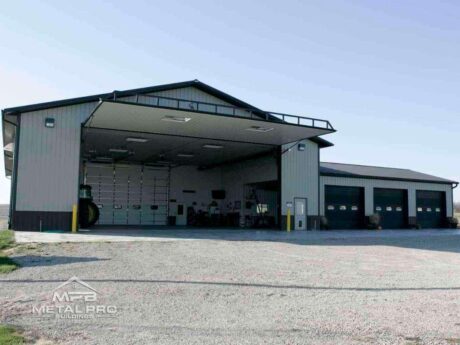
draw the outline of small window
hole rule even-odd
[[[158,210],[158,205],[151,205],[150,208],[152,210]]]
[[[141,205],[135,204],[137,205],[132,205],[132,209],[136,210],[140,210],[141,209]]]
[[[386,211],[392,211],[392,207],[391,206],[387,206],[386,209]]]
[[[440,208],[436,208],[436,212],[438,213],[441,212]]]
[[[327,208],[327,210],[333,210],[336,208],[332,205],[328,205]]]
[[[342,211],[348,210],[347,209],[347,207],[345,205],[341,205],[339,209]]]
[[[378,206],[376,206],[376,211],[382,211],[382,207]]]
[[[432,212],[432,209],[431,208],[427,208],[426,211],[428,212]]]
[[[351,205],[351,210],[353,211],[357,211],[358,210],[358,206],[353,205],[352,207]]]
[[[423,212],[423,211],[422,207],[418,207],[417,210],[417,212]]]
[[[402,212],[402,207],[398,207],[400,206],[396,207],[396,211],[398,212]]]
[[[116,204],[116,206],[115,204],[113,208],[116,209],[122,209],[122,205],[118,204]]]

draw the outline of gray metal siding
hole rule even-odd
[[[81,124],[87,119],[98,103],[92,102],[88,103],[29,112],[21,114],[20,152],[18,174],[17,211],[70,211],[73,204],[78,201],[79,167]],[[158,92],[154,95],[227,105],[230,104],[193,87],[186,87],[173,90]],[[57,125],[52,129],[44,127],[44,122],[47,117],[54,117]]]
[[[190,100],[217,104],[230,105],[230,104],[216,97],[194,87],[188,87],[184,88],[180,88],[171,90],[157,92],[150,94],[153,95],[165,97],[177,98],[186,100]]]
[[[71,211],[72,205],[78,201],[80,138],[81,124],[90,114],[95,107],[97,102],[83,104],[31,112],[21,114],[20,151],[18,162],[18,179],[16,209],[20,211]],[[55,118],[55,128],[46,128],[44,122],[47,117]]]
[[[287,211],[286,202],[293,202],[295,197],[308,199],[308,208],[307,213],[310,217],[318,215],[318,185],[319,181],[318,170],[319,152],[318,145],[308,140],[300,142],[305,144],[305,151],[298,151],[297,145],[293,143],[282,146],[283,152],[292,146],[291,150],[284,153],[281,159],[281,197],[282,215],[286,215]]]
[[[343,177],[321,176],[320,193],[320,207],[321,215],[325,215],[324,204],[324,199],[325,185],[337,185],[348,186],[365,187],[365,215],[372,215],[374,212],[373,207],[374,195],[374,188],[386,188],[403,189],[408,191],[408,217],[416,217],[416,190],[423,190],[442,191],[446,192],[446,216],[452,216],[453,212],[453,204],[452,199],[451,186],[447,184],[428,183],[418,182],[396,181],[392,181],[373,179],[364,179]]]
[[[209,94],[195,87],[186,87],[177,89],[155,92],[146,95],[172,98],[186,100],[223,105],[235,107],[233,105],[219,98]],[[139,97],[135,96],[121,97],[118,99],[128,102],[137,102],[144,104],[156,105],[157,99],[140,95]],[[161,100],[160,104],[164,106],[176,107],[176,101]],[[218,112],[224,114],[232,115],[232,109],[228,109],[223,107],[218,109]],[[215,107],[211,106],[207,109],[208,106],[201,105],[199,110],[213,112],[215,111]],[[250,116],[249,112],[242,110],[238,110],[234,113],[238,116]]]

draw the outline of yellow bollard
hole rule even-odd
[[[76,233],[77,231],[77,205],[75,204],[73,204],[72,209],[72,227],[71,229],[72,233]]]
[[[287,232],[290,232],[291,230],[291,210],[289,207],[287,210]]]

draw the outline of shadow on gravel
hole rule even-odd
[[[61,256],[44,256],[28,255],[22,256],[12,257],[12,259],[22,267],[52,266],[59,265],[78,263],[83,263],[97,261],[105,261],[110,259],[101,258],[93,257],[83,257]]]
[[[408,291],[459,291],[460,287],[373,287],[333,287],[323,286],[301,285],[285,285],[271,284],[227,282],[190,281],[176,280],[161,280],[151,279],[147,280],[143,279],[138,280],[128,279],[85,279],[85,283],[121,283],[134,284],[141,283],[183,285],[214,286],[239,287],[281,289],[308,290],[342,291],[375,292]],[[0,280],[0,283],[52,283],[60,283],[62,280],[47,279],[43,280],[30,280],[26,279],[22,280],[15,280]]]

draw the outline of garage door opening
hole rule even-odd
[[[363,229],[365,225],[364,216],[364,188],[358,187],[325,185],[325,212],[329,228],[332,229]]]
[[[417,220],[417,224],[424,228],[441,228],[446,227],[446,199],[445,192],[435,191],[417,190],[416,194]]]
[[[95,226],[177,226],[275,228],[279,227],[278,207],[279,189],[277,159],[279,150],[276,145],[256,144],[198,138],[164,136],[156,134],[85,128],[82,147],[82,184],[90,186],[93,200],[101,214]]]
[[[382,188],[374,188],[374,212],[380,215],[380,226],[384,229],[400,229],[408,227],[408,205],[407,190]]]

